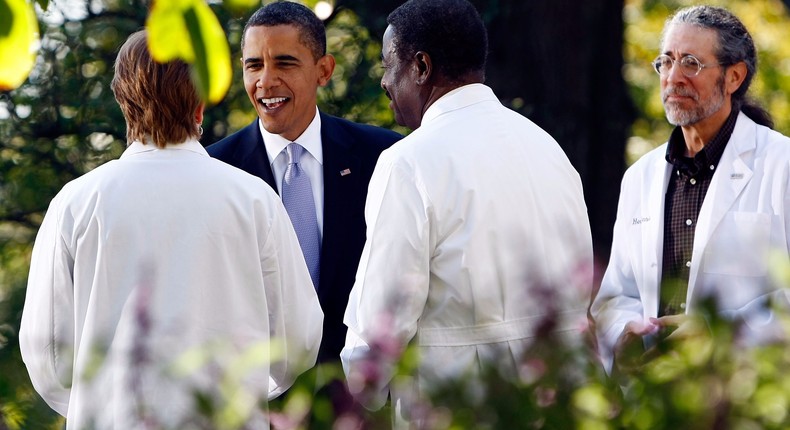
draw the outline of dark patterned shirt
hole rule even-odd
[[[685,157],[686,145],[681,127],[677,127],[672,133],[667,147],[666,160],[673,166],[665,197],[662,279],[659,316],[676,314],[685,312],[686,300],[689,279],[694,238],[698,218],[702,204],[723,152],[733,132],[739,111],[734,109],[727,120],[714,138],[708,143],[693,158]]]

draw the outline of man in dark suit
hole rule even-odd
[[[369,180],[380,153],[403,136],[382,128],[358,124],[319,112],[316,106],[316,89],[327,84],[335,67],[334,58],[326,53],[326,38],[324,25],[309,8],[296,3],[276,2],[257,10],[246,24],[241,41],[244,85],[259,117],[254,123],[206,148],[210,155],[262,178],[282,196],[300,240],[324,314],[324,329],[318,360],[322,362],[337,360],[344,344],[346,331],[343,317],[365,239],[364,208]],[[287,186],[292,168],[307,176],[312,196],[293,200],[309,200],[309,209],[289,207]],[[306,244],[315,239],[314,251]],[[293,146],[299,147],[297,155],[292,155]]]

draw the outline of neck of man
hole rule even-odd
[[[705,145],[715,137],[728,118],[732,108],[731,100],[728,96],[720,109],[712,115],[696,123],[686,126],[681,126],[686,144],[686,156],[692,158],[703,149]]]
[[[431,105],[443,96],[452,91],[463,86],[478,83],[484,83],[485,77],[483,71],[475,71],[477,72],[472,72],[458,80],[452,80],[442,77],[435,77],[432,84],[429,89],[429,93],[425,99],[425,102],[422,107],[421,118],[424,117],[425,113]]]

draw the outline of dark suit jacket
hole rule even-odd
[[[323,156],[324,194],[323,236],[321,254],[318,296],[324,315],[323,336],[318,358],[319,362],[337,360],[345,341],[346,327],[342,322],[366,236],[364,209],[370,178],[380,153],[402,137],[400,134],[381,128],[354,123],[347,120],[320,113]],[[261,178],[278,192],[260,130],[257,117],[253,123],[233,134],[207,147],[208,154]],[[350,174],[340,175],[346,169],[350,169]]]

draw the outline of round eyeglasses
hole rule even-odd
[[[668,76],[674,64],[678,63],[681,72],[684,76],[689,78],[697,76],[703,68],[714,67],[720,65],[720,63],[710,64],[703,64],[694,56],[689,54],[682,57],[678,60],[675,60],[668,55],[662,54],[657,57],[652,63],[655,70],[660,76]]]

